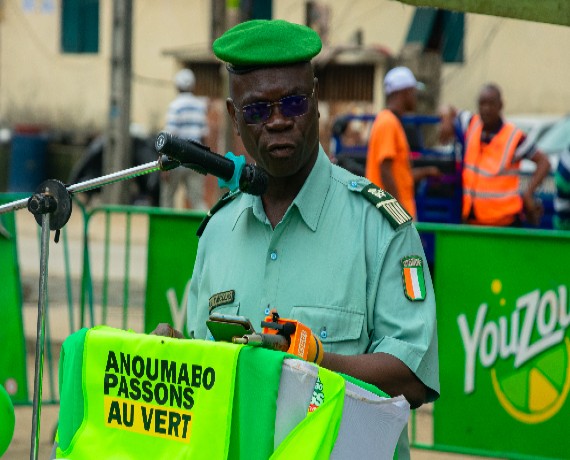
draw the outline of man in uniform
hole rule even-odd
[[[208,334],[206,322],[211,312],[244,316],[250,319],[256,329],[271,310],[276,309],[281,317],[295,319],[307,325],[322,342],[325,352],[320,365],[375,385],[390,395],[404,395],[413,408],[439,397],[438,360],[434,293],[421,242],[409,215],[391,196],[368,181],[332,164],[319,143],[318,85],[310,61],[322,47],[318,34],[307,27],[279,20],[254,20],[237,25],[214,42],[213,48],[217,57],[228,64],[230,92],[227,107],[235,129],[251,157],[268,175],[268,190],[260,197],[238,192],[225,196],[212,213],[200,239],[188,303],[188,332],[191,337],[205,339]],[[399,441],[399,460],[409,457],[406,429]]]

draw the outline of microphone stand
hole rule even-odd
[[[130,179],[153,172],[160,170],[168,170],[173,169],[181,164],[176,161],[171,159],[164,154],[158,160],[110,174],[78,183],[74,185],[64,186],[66,191],[71,194],[87,191],[124,180]],[[0,205],[0,214],[6,213],[24,208],[28,206],[28,202],[30,198],[23,199]]]
[[[40,184],[33,195],[29,198],[8,203],[0,206],[0,214],[27,207],[42,228],[41,237],[40,275],[37,328],[32,429],[30,460],[38,460],[44,349],[45,321],[45,312],[47,304],[47,284],[49,245],[49,230],[55,230],[55,244],[59,241],[60,230],[69,220],[72,209],[71,194],[87,191],[123,180],[130,179],[158,170],[167,171],[182,165],[204,174],[209,172],[222,174],[219,178],[219,185],[233,190],[239,188],[246,193],[261,195],[265,191],[267,184],[267,177],[264,171],[252,165],[245,165],[244,157],[237,157],[230,152],[224,158],[213,153],[206,147],[196,142],[182,141],[167,133],[160,133],[156,139],[155,148],[160,155],[158,160],[73,185],[66,186],[61,181],[50,179]]]
[[[120,181],[134,178],[142,175],[160,170],[169,170],[178,167],[180,163],[163,154],[158,160],[69,186],[57,180],[49,179],[39,185],[35,192],[30,198],[15,201],[0,206],[0,214],[6,213],[27,207],[41,227],[41,247],[36,349],[31,443],[30,460],[38,460],[40,429],[41,405],[45,336],[45,318],[48,299],[48,283],[49,233],[51,229],[56,232],[54,242],[58,242],[61,228],[67,223],[71,215],[72,205],[71,194],[90,190]]]

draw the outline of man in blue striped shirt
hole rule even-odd
[[[205,98],[198,97],[193,94],[195,83],[194,73],[189,69],[184,68],[177,73],[174,80],[178,93],[177,97],[170,103],[167,113],[165,131],[184,139],[191,139],[204,143],[208,133],[207,116],[207,102]],[[175,207],[175,195],[179,186],[182,185],[185,189],[185,195],[189,207],[193,209],[206,210],[207,208],[204,198],[204,176],[190,169],[183,167],[179,167],[173,170],[162,173],[160,196],[160,207]]]

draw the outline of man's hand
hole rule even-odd
[[[457,115],[457,110],[452,106],[444,106],[439,109],[438,114],[440,116],[441,120],[438,131],[439,137],[440,142],[444,144],[451,143],[455,138],[455,131],[453,125],[454,120]]]
[[[183,334],[179,331],[171,327],[171,325],[167,323],[159,323],[157,326],[150,334],[153,335],[168,337],[183,339],[185,338]]]
[[[412,169],[412,173],[415,184],[416,183],[424,179],[431,177],[440,177],[444,174],[435,166],[424,166],[422,167],[417,167]]]
[[[537,200],[535,200],[533,196],[528,194],[523,194],[523,205],[526,218],[529,223],[534,226],[538,226],[539,225],[544,212],[543,206],[541,202]]]

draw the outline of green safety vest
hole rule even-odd
[[[227,459],[280,460],[292,458],[328,459],[336,441],[343,410],[345,382],[343,376],[319,367],[319,379],[323,386],[324,402],[293,429],[286,439],[274,450],[275,415],[283,359],[291,356],[280,352],[225,343],[196,340],[181,340],[123,331],[104,326],[83,329],[73,334],[64,342],[60,359],[60,411],[57,458],[76,459],[131,459],[150,458],[223,460]]]

